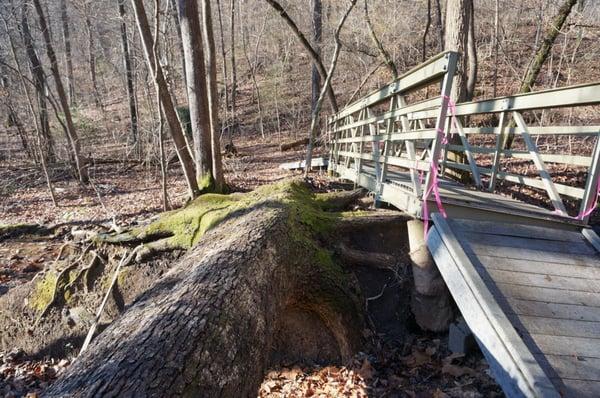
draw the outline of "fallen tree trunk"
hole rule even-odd
[[[353,280],[320,244],[324,231],[334,231],[337,215],[324,213],[305,188],[289,183],[260,198],[261,194],[235,197],[227,214],[195,244],[188,254],[93,341],[89,347],[63,375],[45,392],[45,396],[160,396],[255,397],[265,371],[279,358],[288,358],[295,353],[313,353],[316,360],[347,360],[360,345],[363,326],[362,313]]]
[[[309,139],[308,138],[304,138],[302,139],[286,143],[282,143],[280,146],[280,151],[283,152],[299,147],[308,145],[309,141]]]

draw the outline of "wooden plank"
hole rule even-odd
[[[569,355],[567,356],[547,355],[535,354],[536,358],[543,358],[551,366],[558,377],[562,378],[593,381],[600,381],[600,359],[597,358],[581,357]]]
[[[511,298],[504,298],[508,305],[510,311],[518,315],[533,316],[537,316],[550,318],[600,322],[600,307],[566,304],[560,304]]]
[[[289,162],[280,164],[279,169],[289,170],[304,169],[307,161],[303,161]],[[328,163],[328,160],[321,157],[319,158],[313,158],[311,162],[311,167],[327,167]]]
[[[581,305],[587,306],[600,307],[600,295],[593,293],[572,291],[566,290],[559,290],[536,287],[529,287],[525,289],[520,285],[516,285],[504,283],[496,283],[496,284],[505,297],[527,300],[532,300],[551,303]]]
[[[563,379],[562,381],[563,385],[560,389],[562,396],[566,398],[596,398],[600,397],[600,382],[583,380],[571,379]]]
[[[519,237],[498,235],[476,232],[465,231],[461,236],[461,241],[466,241],[474,247],[481,248],[488,247],[482,254],[487,254],[491,250],[497,250],[498,247],[511,250],[507,254],[507,258],[520,258],[511,251],[515,248],[515,253],[525,253],[551,255],[555,253],[558,255],[577,255],[586,259],[595,260],[594,263],[598,264],[600,260],[595,249],[586,242],[572,242],[550,241],[544,239],[526,238]]]
[[[539,287],[551,289],[595,293],[600,293],[600,281],[592,279],[578,278],[563,276],[553,276],[535,273],[509,271],[480,267],[475,267],[479,270],[483,270],[493,281],[501,283],[509,283],[515,285],[522,285],[528,287]]]
[[[570,242],[583,242],[583,236],[577,232],[564,231],[543,227],[534,226],[525,224],[502,223],[483,221],[476,221],[465,219],[449,219],[448,222],[454,230],[477,232],[490,234],[510,236],[543,239]]]
[[[495,269],[516,272],[529,272],[553,276],[567,276],[597,280],[600,280],[600,268],[587,266],[580,266],[569,264],[566,265],[561,263],[542,261],[514,259],[498,256],[490,256],[477,254],[476,257],[480,265],[488,269]]]
[[[589,228],[585,228],[582,230],[582,234],[591,245],[599,252],[600,252],[600,238],[593,229]]]
[[[541,353],[549,355],[557,355],[574,356],[600,358],[600,340],[587,338],[556,336],[541,334],[531,334],[530,337],[532,350],[535,350],[534,353]]]
[[[494,372],[501,385],[514,386],[516,382],[523,395],[530,396],[559,397],[554,387],[523,342],[475,270],[467,255],[462,249],[452,230],[443,217],[436,213],[432,216],[436,227],[429,234],[428,245],[440,270],[464,317],[471,329],[493,357],[497,363],[507,367],[503,373]]]
[[[600,339],[600,322],[594,322],[569,320],[520,315],[506,314],[517,329],[523,329],[518,325],[521,324],[525,329],[525,331],[531,334],[544,334],[558,336],[589,338]]]

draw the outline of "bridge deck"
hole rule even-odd
[[[428,236],[428,245],[453,297],[487,357],[496,378],[509,396],[564,397],[600,397],[600,262],[598,238],[591,229],[580,232],[520,224],[477,221],[461,219],[445,219],[438,214],[433,215],[435,225]]]

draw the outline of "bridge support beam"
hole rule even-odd
[[[453,313],[450,295],[443,279],[436,266],[426,245],[424,234],[424,223],[420,220],[412,220],[407,223],[408,227],[409,242],[414,284],[411,300],[411,309],[419,326],[426,330],[437,332],[446,331],[453,318]]]

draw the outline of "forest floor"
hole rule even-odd
[[[292,364],[269,372],[257,394],[261,397],[428,397],[486,397],[503,396],[500,390],[488,373],[488,367],[481,353],[477,352],[464,356],[452,355],[447,348],[447,334],[425,334],[414,325],[413,331],[402,346],[390,345],[383,337],[369,330],[364,331],[370,343],[348,363],[325,366],[310,364]],[[17,165],[7,165],[1,172],[1,180],[5,182],[0,193],[0,224],[31,223],[60,226],[57,231],[71,231],[75,229],[103,226],[108,229],[113,219],[121,227],[133,225],[154,216],[162,210],[159,170],[128,164],[98,164],[91,169],[92,186],[82,187],[66,174],[55,171],[55,176],[59,207],[53,207],[42,178],[33,169],[25,170]],[[301,171],[287,171],[279,168],[280,163],[303,160],[304,148],[287,152],[280,152],[275,137],[262,138],[257,136],[236,143],[238,155],[224,160],[227,181],[232,191],[245,191],[295,175],[300,175]],[[55,233],[55,237],[41,237],[37,239],[11,239],[0,244],[0,296],[16,285],[30,281],[35,274],[56,257],[63,242],[62,233]],[[28,396],[35,397],[55,379],[73,360],[47,358],[42,360],[30,360],[21,353],[4,346],[0,352],[0,395],[8,397]],[[186,188],[176,165],[171,165],[169,175],[169,193],[172,206],[179,207],[185,202]],[[332,188],[333,183],[322,171],[313,174],[312,185],[316,191],[325,191]]]

